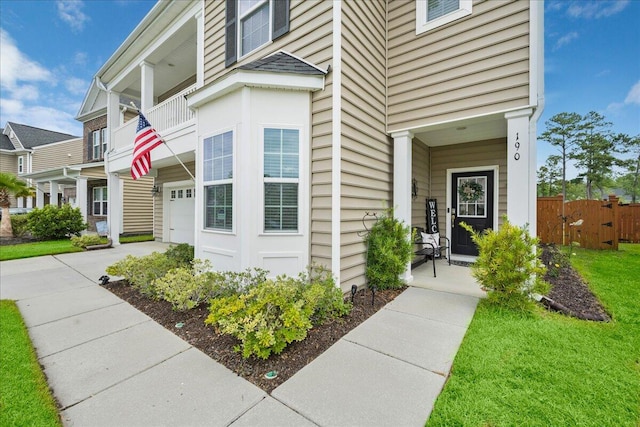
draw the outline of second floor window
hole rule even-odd
[[[225,23],[225,66],[228,67],[237,62],[238,58],[246,55],[272,40],[275,40],[289,32],[289,0],[226,0]]]
[[[25,172],[24,163],[24,156],[19,156],[18,159],[18,173],[21,174]]]
[[[102,159],[107,148],[106,128],[101,128],[103,129],[96,130],[92,132],[92,160]]]
[[[462,18],[472,13],[472,0],[416,0],[416,35],[428,31]]]

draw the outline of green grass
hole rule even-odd
[[[0,246],[0,261],[25,258],[47,255],[52,255],[75,252],[80,252],[84,250],[72,245],[70,239],[64,239],[62,240],[36,242],[13,245]],[[137,235],[135,236],[120,237],[120,243],[131,243],[149,241],[154,241],[153,235]],[[104,240],[106,244],[106,237]]]
[[[504,310],[481,301],[453,365],[452,374],[437,401],[427,426],[640,426],[640,254],[640,245],[624,244],[618,252],[578,250],[571,260],[613,317],[612,323],[587,322],[540,310],[527,314]]]
[[[0,246],[0,261],[33,257],[46,255],[50,255],[74,252],[80,252],[83,250],[72,245],[70,239],[66,239],[62,240],[58,240],[27,243],[12,245]]]
[[[56,404],[50,392],[48,385],[42,372],[21,316],[17,307],[13,301],[5,300],[0,301],[0,426],[62,426]]]

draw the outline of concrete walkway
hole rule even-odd
[[[370,426],[423,426],[450,370],[452,362],[482,294],[465,267],[438,265],[438,278],[429,277],[429,267],[414,270],[415,279],[411,287],[279,387],[270,395],[211,359],[99,285],[98,280],[107,266],[129,254],[138,256],[167,249],[168,245],[152,242],[122,245],[112,249],[2,262],[0,266],[0,298],[17,300],[51,387],[62,408],[61,414],[65,425],[72,426]]]

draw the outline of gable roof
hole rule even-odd
[[[16,137],[25,149],[33,148],[39,146],[72,139],[80,137],[69,134],[48,130],[11,122],[7,122],[7,126],[13,131]],[[11,149],[15,149],[11,143]]]
[[[238,67],[238,69],[256,71],[278,72],[311,75],[326,75],[327,72],[285,51],[280,51],[271,55],[251,62]]]
[[[15,148],[11,142],[8,136],[3,133],[5,129],[1,128],[0,129],[0,149],[5,150],[14,150]]]

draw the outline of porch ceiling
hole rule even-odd
[[[414,136],[428,146],[439,146],[456,144],[500,138],[506,138],[507,134],[507,123],[503,114],[499,115],[480,117],[439,124],[413,130]]]

